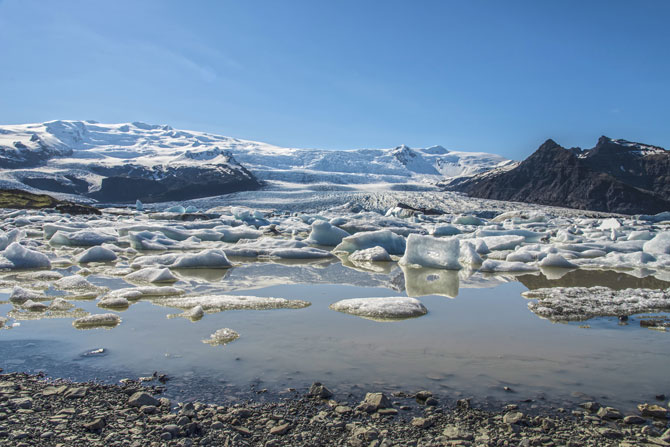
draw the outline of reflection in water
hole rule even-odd
[[[432,295],[437,295],[454,298],[458,295],[459,287],[459,272],[455,270],[432,269],[426,268],[414,268],[401,266],[405,279],[405,289],[409,297],[418,297]]]
[[[187,279],[192,278],[198,280],[214,283],[223,281],[228,275],[231,269],[229,268],[214,269],[210,268],[204,269],[192,268],[190,269],[172,269],[172,271],[182,278]]]
[[[557,279],[551,278],[543,274],[537,275],[524,275],[516,277],[520,282],[529,289],[533,289],[557,287],[590,287],[599,286],[608,287],[615,290],[619,290],[631,288],[665,289],[670,287],[670,282],[660,280],[652,276],[641,278],[622,272],[610,270],[591,270],[579,269],[570,271],[563,275]]]
[[[558,267],[540,267],[541,273],[549,280],[559,280],[570,272],[576,270],[574,269]]]

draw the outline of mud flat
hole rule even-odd
[[[426,391],[388,395],[372,392],[358,398],[334,396],[324,384],[316,383],[307,390],[290,390],[270,401],[247,400],[225,406],[210,402],[175,403],[160,395],[167,385],[159,385],[160,376],[143,378],[139,381],[125,380],[119,386],[91,382],[79,383],[20,373],[0,374],[0,445],[27,446],[282,446],[323,446],[327,445],[372,446],[670,446],[667,401],[641,404],[638,413],[626,415],[611,407],[601,407],[597,402],[585,402],[574,408],[547,408],[533,405],[528,408],[510,404],[497,411],[474,408],[467,399],[449,401]]]

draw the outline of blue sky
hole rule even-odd
[[[566,146],[592,147],[600,134],[670,147],[670,56],[670,1],[392,1],[162,1],[67,1],[0,0],[0,124],[38,122],[56,119],[92,119],[103,122],[143,121],[296,147],[345,148],[442,145],[450,149],[493,152],[521,160],[549,137]]]

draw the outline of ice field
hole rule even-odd
[[[447,392],[468,393],[480,399],[499,399],[506,385],[524,396],[547,395],[557,399],[586,395],[605,396],[605,401],[627,405],[668,386],[667,367],[670,296],[670,212],[652,216],[618,216],[533,205],[478,200],[451,193],[425,192],[318,192],[294,190],[247,193],[176,203],[107,208],[101,216],[71,216],[40,210],[3,210],[0,238],[0,346],[6,353],[0,367],[57,372],[79,378],[116,379],[160,370],[176,377],[175,382],[207,381],[241,389],[255,383],[274,390],[326,380],[332,388],[373,385],[386,389],[439,387]],[[99,350],[105,355],[82,358],[80,353]]]

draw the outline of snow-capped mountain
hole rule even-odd
[[[444,179],[477,174],[510,163],[507,159],[494,154],[450,151],[440,146],[418,149],[403,146],[387,149],[329,150],[285,148],[263,143],[192,131],[177,130],[165,125],[150,125],[142,123],[102,124],[91,121],[61,121],[36,124],[10,125],[0,126],[0,181],[3,186],[86,196],[102,201],[133,201],[138,198],[148,201],[178,200],[256,188],[263,182],[270,187],[284,187],[288,184],[362,185],[375,183],[382,184],[432,185]]]

